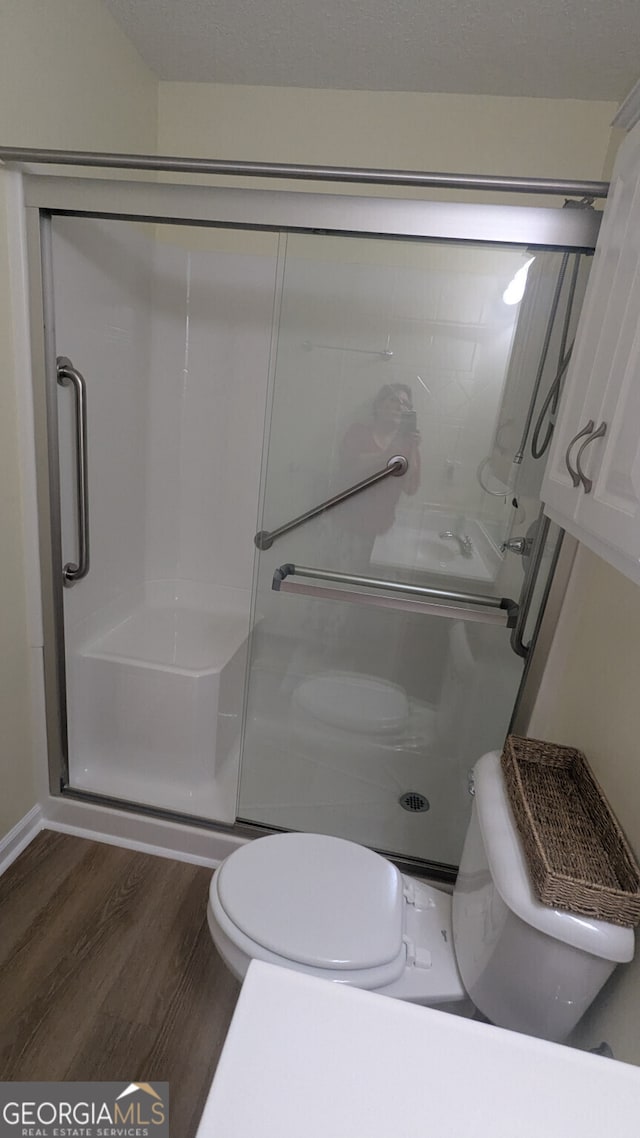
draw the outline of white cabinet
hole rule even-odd
[[[542,497],[549,516],[625,574],[640,583],[640,125],[629,134],[619,152],[582,311],[564,395],[542,489]]]

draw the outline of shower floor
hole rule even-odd
[[[423,740],[373,739],[369,742],[353,733],[337,731],[303,720],[292,711],[290,695],[280,685],[277,675],[265,672],[250,690],[249,711],[245,732],[238,813],[241,819],[281,828],[331,834],[394,853],[456,866],[459,861],[470,812],[466,763],[449,756],[436,743],[428,747]],[[400,805],[399,798],[407,792],[415,792],[428,798],[430,810],[410,813]]]
[[[458,865],[469,816],[468,798],[462,779],[456,778],[449,786],[425,772],[424,759],[417,759],[412,770],[409,764],[378,766],[367,773],[341,769],[338,757],[334,764],[304,752],[286,751],[275,742],[269,747],[263,738],[259,761],[243,776],[239,812],[240,819],[276,827],[335,835],[399,855],[426,859],[448,865]],[[424,794],[431,803],[428,812],[408,812],[399,803],[400,796],[408,791]]]

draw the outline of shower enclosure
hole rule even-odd
[[[482,206],[28,176],[25,181],[30,238],[51,791],[211,825],[313,830],[351,838],[447,874],[457,864],[469,811],[470,769],[482,751],[500,746],[512,719],[539,625],[561,535],[540,518],[539,494],[549,422],[555,412],[597,231],[594,211]]]

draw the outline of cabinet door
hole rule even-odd
[[[640,552],[640,327],[640,128],[636,128],[625,141],[618,156],[580,321],[561,413],[543,487],[543,498],[552,516],[578,537],[589,541],[589,537],[613,546],[620,553],[637,559]],[[584,479],[575,487],[567,465],[567,458],[575,471],[578,465],[592,484],[587,494]],[[576,438],[592,420],[594,432],[604,424],[604,434],[593,439],[588,435]]]
[[[542,486],[541,497],[548,511],[566,528],[571,530],[582,489],[574,465],[576,453],[589,433],[588,426],[592,429],[602,401],[602,392],[598,375],[591,370],[594,348],[593,340],[599,318],[600,292],[594,279],[598,274],[603,288],[610,289],[615,268],[611,258],[601,257],[598,263],[599,249],[588,282],[576,338]]]
[[[595,417],[595,428],[605,427],[605,435],[586,443],[581,455],[579,445],[575,460],[592,484],[589,494],[580,489],[575,519],[580,528],[632,558],[637,565],[640,554],[640,176],[636,185],[636,208],[634,225],[626,232],[619,268],[619,306],[616,336],[612,327],[609,343],[604,345],[604,352],[609,351],[607,363],[608,377],[601,405]]]

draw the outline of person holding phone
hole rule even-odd
[[[373,398],[371,419],[367,422],[355,422],[346,431],[340,449],[340,484],[345,487],[383,468],[393,455],[402,454],[408,459],[408,470],[403,476],[391,477],[363,491],[338,508],[335,519],[339,528],[348,539],[342,560],[350,562],[352,571],[363,572],[368,568],[376,536],[386,533],[393,525],[396,508],[402,494],[412,495],[417,492],[420,482],[420,439],[410,386],[402,383],[385,384]]]

